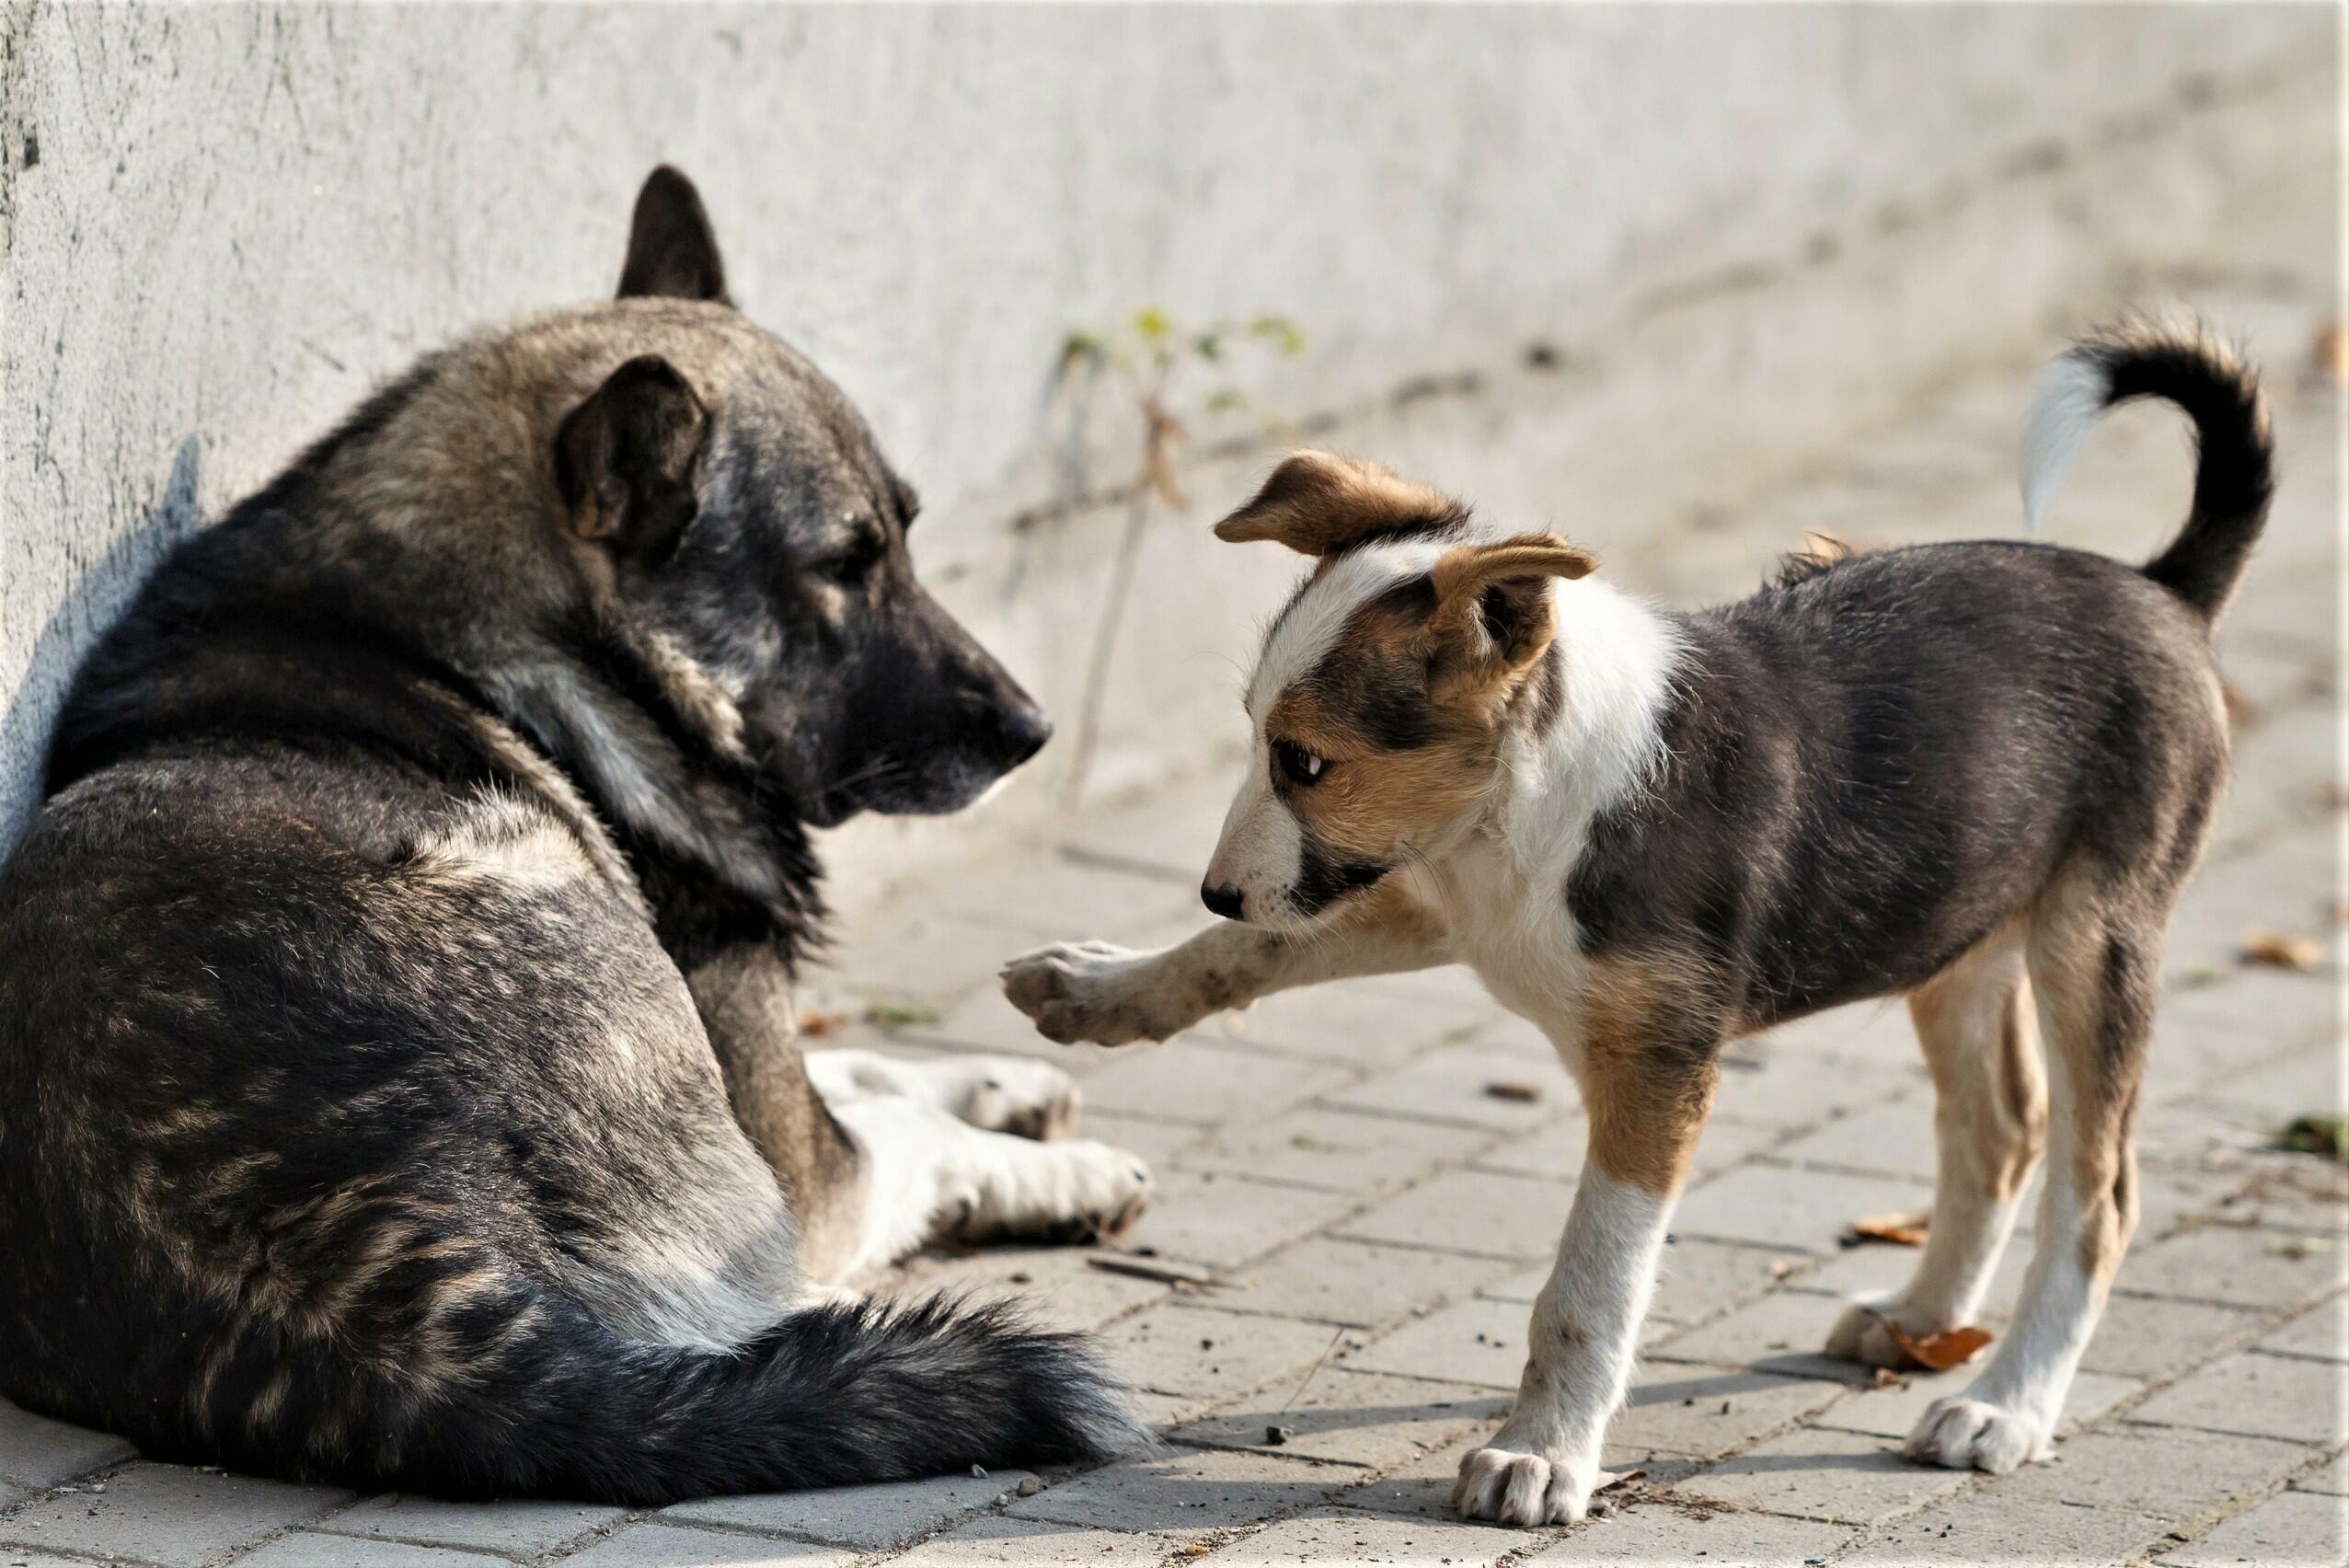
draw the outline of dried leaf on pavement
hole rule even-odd
[[[1916,1212],[1864,1216],[1850,1221],[1847,1230],[1847,1244],[1873,1240],[1915,1247],[1924,1245],[1929,1222],[1929,1212]]]
[[[1993,1338],[1989,1331],[1976,1326],[1961,1327],[1934,1333],[1918,1340],[1889,1318],[1879,1318],[1904,1356],[1928,1370],[1945,1371],[1968,1360]]]
[[[2314,968],[2322,961],[2323,944],[2315,937],[2286,934],[2262,928],[2253,928],[2247,936],[2240,952],[2242,963],[2306,972]]]

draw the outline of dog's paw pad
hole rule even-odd
[[[1151,962],[1157,956],[1100,942],[1057,944],[1013,960],[1000,975],[1006,998],[1033,1021],[1041,1034],[1059,1043],[1089,1043],[1110,1046],[1166,1038],[1185,1025],[1162,992]]]
[[[2045,1459],[2053,1456],[2052,1435],[2044,1424],[2003,1407],[1960,1395],[1937,1401],[1931,1405],[1906,1442],[1904,1451],[1909,1459],[1948,1468],[1979,1470],[1996,1476],[2009,1473],[2023,1464]]]

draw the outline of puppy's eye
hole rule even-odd
[[[1311,787],[1327,776],[1330,765],[1325,759],[1291,742],[1284,740],[1272,743],[1272,749],[1275,763],[1283,775],[1291,782],[1301,787]]]

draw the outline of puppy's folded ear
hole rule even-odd
[[[1549,588],[1551,578],[1579,579],[1596,569],[1597,559],[1563,539],[1549,534],[1528,534],[1495,543],[1457,547],[1440,557],[1430,576],[1436,605],[1427,628],[1439,655],[1456,673],[1501,677],[1525,668],[1547,648],[1556,631]]]
[[[558,489],[575,531],[581,536],[607,541],[617,551],[642,564],[654,564],[669,555],[697,512],[694,480],[708,426],[707,411],[691,386],[666,359],[648,354],[626,362],[562,421],[555,440],[555,467]]]
[[[650,174],[635,203],[628,252],[616,297],[659,296],[731,304],[715,235],[697,188],[681,171],[663,164]]]
[[[1302,451],[1288,457],[1270,476],[1255,497],[1215,525],[1215,536],[1227,542],[1276,541],[1308,556],[1326,557],[1373,537],[1404,537],[1458,525],[1466,519],[1465,508],[1431,487],[1402,478],[1375,463],[1318,451]]]

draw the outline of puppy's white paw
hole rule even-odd
[[[1104,942],[1061,943],[1013,959],[1000,974],[1007,999],[1032,1020],[1042,1035],[1059,1043],[1088,1043],[1114,1046],[1140,1040],[1161,1041],[1196,1021],[1199,1015],[1166,982],[1156,953],[1139,952]]]
[[[1083,1103],[1080,1090],[1065,1071],[1049,1063],[1013,1057],[983,1057],[972,1063],[967,1075],[952,1087],[947,1109],[960,1120],[975,1127],[1038,1140],[1051,1140],[1073,1131]]]
[[[2046,1425],[2001,1406],[1959,1395],[1938,1400],[1930,1406],[1906,1441],[1904,1451],[1910,1459],[1953,1469],[1976,1469],[1997,1476],[2009,1473],[2026,1462],[2038,1462],[2053,1457],[2052,1434]]]
[[[1887,1326],[1887,1320],[1896,1321],[1913,1340],[1921,1341],[1956,1325],[1912,1312],[1894,1297],[1876,1300],[1860,1298],[1847,1308],[1831,1329],[1825,1346],[1825,1355],[1894,1370],[1913,1370],[1917,1366],[1897,1343]]]
[[[1595,1460],[1579,1463],[1563,1458],[1549,1458],[1504,1447],[1505,1434],[1490,1446],[1473,1450],[1463,1458],[1454,1490],[1452,1505],[1462,1517],[1529,1527],[1580,1522],[1584,1518],[1598,1474]]]

